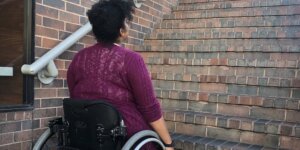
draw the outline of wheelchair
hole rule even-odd
[[[139,150],[144,145],[150,142],[156,143],[158,147],[164,150],[166,148],[157,134],[150,130],[141,131],[135,134],[127,140],[125,139],[126,133],[126,127],[122,118],[118,111],[110,104],[101,100],[90,100],[68,99],[63,100],[64,117],[58,118],[50,121],[47,129],[38,139],[33,148],[33,150],[55,149],[58,150]],[[55,139],[53,148],[45,148],[50,139]]]

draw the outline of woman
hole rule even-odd
[[[93,32],[98,42],[93,46],[85,48],[77,53],[69,67],[67,74],[67,81],[71,98],[92,99],[105,99],[115,107],[116,107],[121,114],[127,127],[128,138],[138,131],[152,129],[157,132],[167,147],[167,150],[173,150],[172,141],[165,124],[159,103],[155,97],[153,87],[145,64],[141,56],[137,53],[131,50],[122,47],[118,44],[128,37],[128,23],[132,20],[134,11],[132,2],[121,0],[111,0],[109,1],[101,1],[93,5],[91,9],[87,13],[90,22],[93,28]],[[150,143],[144,149],[155,149]]]

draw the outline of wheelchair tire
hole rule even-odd
[[[161,142],[159,136],[154,131],[148,130],[143,130],[133,135],[125,144],[122,148],[121,150],[130,150],[135,149],[133,150],[138,150],[145,144],[151,142],[157,143],[160,147],[164,150],[165,148],[164,144]]]
[[[135,150],[140,150],[142,147],[143,146],[148,143],[151,142],[157,143],[160,147],[164,150],[165,148],[162,142],[156,138],[154,137],[150,138],[148,138],[140,142],[134,149]]]
[[[33,150],[42,150],[45,144],[54,134],[53,131],[52,133],[49,127],[39,138],[36,142],[33,148]]]

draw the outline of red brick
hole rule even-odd
[[[229,125],[227,126],[230,128],[239,129],[241,124],[240,120],[236,119],[229,119],[228,122]]]
[[[239,101],[240,99],[240,104],[249,105],[251,104],[251,97],[249,96],[240,96],[240,97]]]
[[[30,141],[25,141],[27,142],[23,142],[21,143],[22,147],[22,150],[28,150],[32,148],[34,146],[31,144],[34,144]]]
[[[253,107],[251,110],[251,117],[263,119],[274,120],[284,120],[285,115],[285,111],[281,109],[269,108],[257,107]]]
[[[58,97],[65,97],[65,98],[69,97],[69,90],[67,89],[58,89],[57,93],[58,91]]]
[[[38,35],[51,38],[58,39],[58,31],[53,29],[47,28],[41,26],[37,26],[35,27],[36,33],[35,31],[36,35]]]
[[[27,141],[31,140],[32,135],[32,131],[30,130],[26,131],[18,132],[14,133],[14,141],[16,142]]]
[[[15,113],[17,112],[8,112],[7,115],[7,119],[6,117],[7,121],[15,121]]]
[[[167,121],[166,124],[167,127],[169,132],[175,132],[175,122],[171,122]]]
[[[229,103],[234,104],[238,104],[238,97],[236,96],[230,95],[228,101]]]
[[[228,59],[219,59],[219,65],[228,65]]]
[[[79,15],[84,15],[85,10],[82,6],[76,5],[70,3],[66,3],[66,9],[67,11],[75,13]]]
[[[195,117],[195,123],[198,124],[205,124],[205,116],[200,114],[196,114]]]
[[[15,115],[15,119],[16,121],[20,120],[24,120],[24,112],[16,112]]]
[[[170,111],[171,112],[166,111],[162,114],[164,114],[164,117],[166,120],[175,121],[175,113]]]
[[[285,124],[281,124],[280,127],[280,134],[282,135],[291,136],[293,131],[293,126],[295,125],[291,124],[283,123]]]
[[[57,89],[36,89],[35,92],[35,98],[44,98],[53,97],[57,97]]]
[[[51,117],[55,117],[56,115],[56,108],[48,108],[46,109],[37,109],[33,111],[35,111],[34,114],[34,118],[42,118]]]
[[[176,112],[175,117],[175,121],[182,122],[184,122],[184,113],[182,113]]]
[[[234,141],[239,141],[241,134],[241,132],[237,130],[231,129],[233,130],[230,130],[222,128],[211,127],[207,127],[207,135],[208,137],[220,139]]]
[[[81,5],[85,7],[90,8],[95,2],[91,0],[81,0]]]
[[[199,100],[199,96],[197,95],[200,95],[196,92],[189,92],[188,97],[189,100]]]
[[[176,132],[179,133],[190,135],[198,135],[198,136],[200,135],[201,136],[205,135],[205,127],[195,125],[191,124],[176,123]]]
[[[218,76],[218,82],[221,83],[225,83],[226,81],[226,76]]]
[[[300,147],[300,140],[299,138],[289,137],[282,136],[280,139],[280,148],[289,149],[296,149]]]
[[[292,82],[292,86],[295,87],[300,87],[300,79],[293,79]]]
[[[210,61],[210,65],[219,65],[219,61],[216,57],[215,59],[211,59]]]
[[[0,134],[0,145],[9,144],[9,143],[13,143],[14,139],[13,138],[13,133],[7,133],[5,134]]]
[[[63,107],[58,107],[56,110],[56,116],[64,116],[64,112]]]
[[[241,116],[248,117],[250,112],[249,113],[250,109],[250,108],[246,106],[231,105],[223,104],[219,104],[218,109],[218,113],[226,115]]]
[[[42,41],[41,37],[36,36],[35,39],[35,46],[40,47],[41,47],[41,41],[42,43],[41,39]]]
[[[65,8],[65,2],[61,0],[54,0],[56,1],[50,0],[43,0],[43,4],[50,6],[55,8],[64,10]]]
[[[59,73],[57,78],[60,79],[65,79],[67,75],[67,70],[59,70]]]
[[[263,102],[263,98],[261,97],[251,97],[251,104],[254,105],[258,106],[262,106]]]
[[[36,7],[36,13],[40,15],[49,17],[54,18],[58,18],[58,10],[51,8],[47,7],[37,4]]]
[[[80,41],[80,42],[87,44],[91,44],[92,45],[96,43],[96,41],[94,37],[88,36],[83,37]]]
[[[35,15],[35,24],[38,25],[42,25],[42,16],[38,15]]]
[[[59,11],[59,18],[60,20],[72,23],[80,24],[80,17],[78,15],[74,15],[74,14],[62,11]]]
[[[224,84],[207,83],[200,83],[200,89],[201,91],[212,92],[221,93],[225,93],[227,89],[227,86]]]
[[[47,48],[50,49],[55,47],[59,42],[58,40],[55,40],[47,38],[42,38],[42,46],[43,48]]]
[[[250,119],[241,119],[241,124],[240,128],[243,130],[252,131],[253,129],[253,125],[254,125],[252,120]]]
[[[43,24],[44,26],[60,30],[64,30],[64,22],[59,20],[54,19],[46,17],[43,17]]]
[[[3,150],[20,150],[21,148],[21,143],[14,143],[7,145],[2,145],[4,146],[0,145],[0,149]]]
[[[32,117],[32,112],[30,111],[26,111],[24,117],[25,120],[30,120]]]
[[[300,117],[299,117],[300,115],[300,111],[298,111],[288,110],[286,114],[286,121],[291,122],[295,122],[300,123]]]
[[[208,93],[199,93],[199,97],[198,97],[200,101],[208,101],[209,96]]]
[[[208,115],[210,116],[206,116],[206,125],[212,126],[216,126],[217,124],[217,117],[212,115]]]
[[[263,145],[265,140],[265,136],[266,138],[265,134],[256,133],[250,132],[242,132],[241,135],[241,142],[246,143],[258,145]]]
[[[211,75],[209,76],[207,76],[207,82],[217,82],[217,78],[218,80],[217,76]]]

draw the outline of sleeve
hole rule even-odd
[[[71,98],[73,98],[73,91],[72,93],[74,86],[75,88],[75,82],[76,84],[75,77],[73,66],[73,60],[68,68],[67,73],[67,83],[69,91],[70,97]]]
[[[135,53],[128,53],[126,57],[125,65],[127,73],[127,77],[132,90],[132,91],[135,101],[137,108],[141,113],[147,122],[153,122],[161,118],[162,114],[160,104],[156,98],[155,95],[153,86],[147,69],[142,57],[139,54]]]

